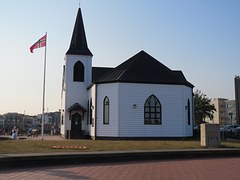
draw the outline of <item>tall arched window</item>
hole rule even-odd
[[[80,82],[84,82],[84,66],[82,62],[78,61],[79,62],[76,62],[74,66],[73,77],[73,81]]]
[[[93,119],[92,115],[93,117],[93,112],[92,108],[93,108],[92,102],[92,98],[91,97],[90,104],[89,111],[90,109],[89,114],[89,124],[92,125],[93,123]]]
[[[103,105],[103,124],[109,124],[109,98],[107,96],[104,98]]]
[[[161,104],[157,97],[153,95],[152,95],[148,97],[149,98],[145,101],[144,108],[144,124],[149,124],[153,125],[155,124],[157,125],[162,124],[162,118],[161,120],[162,115],[162,111]]]
[[[87,108],[87,125],[91,124],[90,123],[90,106],[89,108],[90,104],[88,99]]]
[[[191,123],[190,114],[190,101],[188,98],[187,107],[188,121],[188,125],[192,124]]]

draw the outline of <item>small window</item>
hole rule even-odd
[[[149,96],[144,105],[144,124],[157,125],[163,124],[162,123],[161,115],[162,116],[161,108],[162,110],[160,102],[156,96],[152,95],[150,96]]]
[[[103,124],[109,124],[109,98],[107,96],[104,98],[103,105]]]
[[[91,124],[90,123],[89,119],[90,115],[90,109],[89,104],[90,106],[89,101],[88,99],[87,108],[87,125]]]
[[[79,61],[77,62],[76,62],[74,66],[73,77],[73,81],[80,82],[84,82],[84,65]]]
[[[90,100],[90,104],[89,111],[90,109],[89,114],[89,123],[91,126],[93,121],[91,120],[93,120],[92,115],[93,114],[92,111],[93,111],[92,108],[93,107],[92,104],[92,99]]]
[[[190,110],[190,101],[188,98],[187,107],[188,121],[188,125],[192,124],[191,123]]]

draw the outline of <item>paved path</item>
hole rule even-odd
[[[43,138],[43,140],[67,140],[65,139],[59,135],[45,135],[44,133]],[[23,139],[34,140],[42,140],[41,134],[36,137],[31,137],[33,136],[28,137],[24,135],[22,136],[17,136],[18,141],[19,140]],[[0,139],[7,139],[11,140],[11,136],[9,135],[0,135]]]
[[[34,180],[38,179],[45,180],[54,180],[79,179],[88,180],[92,179],[99,180],[146,180],[150,179],[153,180],[157,179],[166,180],[188,180],[210,180],[214,179],[221,180],[228,180],[226,179],[236,180],[240,179],[240,157],[236,158],[222,158],[200,159],[178,160],[147,161],[139,162],[112,163],[104,164],[77,165],[41,167],[29,168],[16,169],[0,170],[0,179],[9,180],[16,179],[21,180],[30,179]]]

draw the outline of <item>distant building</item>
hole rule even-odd
[[[2,115],[0,115],[0,134],[2,134],[4,129],[4,116]]]
[[[6,133],[10,133],[10,130],[15,126],[17,127],[19,131],[24,132],[30,128],[40,128],[41,126],[41,115],[33,116],[23,114],[15,113],[7,113],[3,115],[0,115],[0,134],[3,128],[5,130],[9,131]],[[60,112],[48,112],[50,113],[45,113],[44,118],[46,121],[44,122],[45,126],[45,130],[51,131],[51,129],[55,129],[59,131],[60,127]]]
[[[8,113],[4,114],[4,126],[9,129],[13,128],[15,125],[18,129],[19,128],[23,129],[24,127],[23,118],[23,114],[21,114],[13,112],[14,113]]]
[[[60,128],[60,112],[58,111],[54,112],[52,112],[44,113],[44,124],[50,124],[56,126]],[[36,124],[39,125],[41,124],[42,118],[42,114],[38,114],[37,116],[37,120]]]
[[[52,112],[44,113],[44,133],[49,134],[55,134],[59,132],[60,128],[60,111],[55,111],[57,112]],[[39,127],[40,129],[42,122],[42,114],[38,114],[40,115],[37,115],[36,122],[36,127]]]
[[[214,112],[213,116],[214,116],[212,120],[208,119],[206,119],[206,122],[218,124],[220,124],[220,126],[230,125],[234,125],[237,124],[236,117],[236,111],[235,100],[230,100],[222,98],[213,98],[211,102],[215,107],[216,108],[216,112]]]
[[[236,116],[237,124],[240,124],[240,78],[239,76],[235,76],[234,80],[235,86],[235,100],[236,106],[235,104],[236,108]]]

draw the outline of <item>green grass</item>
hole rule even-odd
[[[222,147],[229,148],[240,148],[240,141],[230,140],[226,141],[225,141],[221,143]]]
[[[97,151],[113,151],[136,150],[156,150],[179,149],[195,149],[202,148],[199,141],[192,141],[188,140],[184,141],[164,140],[144,141],[124,140],[95,140],[97,141],[89,140],[62,140],[58,141],[48,140],[19,140],[15,141],[9,140],[0,140],[0,154],[4,154],[31,153],[36,153],[59,152],[68,152]],[[87,150],[68,149],[64,148],[65,149],[53,149],[52,146],[74,146],[87,147]],[[240,142],[223,142],[222,145],[223,147],[236,148],[240,148]]]
[[[16,141],[8,140],[0,141],[0,153],[38,153],[53,152],[76,151],[82,151],[84,150],[65,149],[67,148],[61,149],[53,149],[52,146],[74,146],[87,147],[87,150],[83,151],[110,151],[133,150],[151,150],[170,149],[175,148],[173,149],[194,148],[200,148],[199,142],[193,141],[121,141],[99,140],[95,141],[91,140],[66,140],[54,141],[48,140],[44,141],[38,140],[20,140]]]

